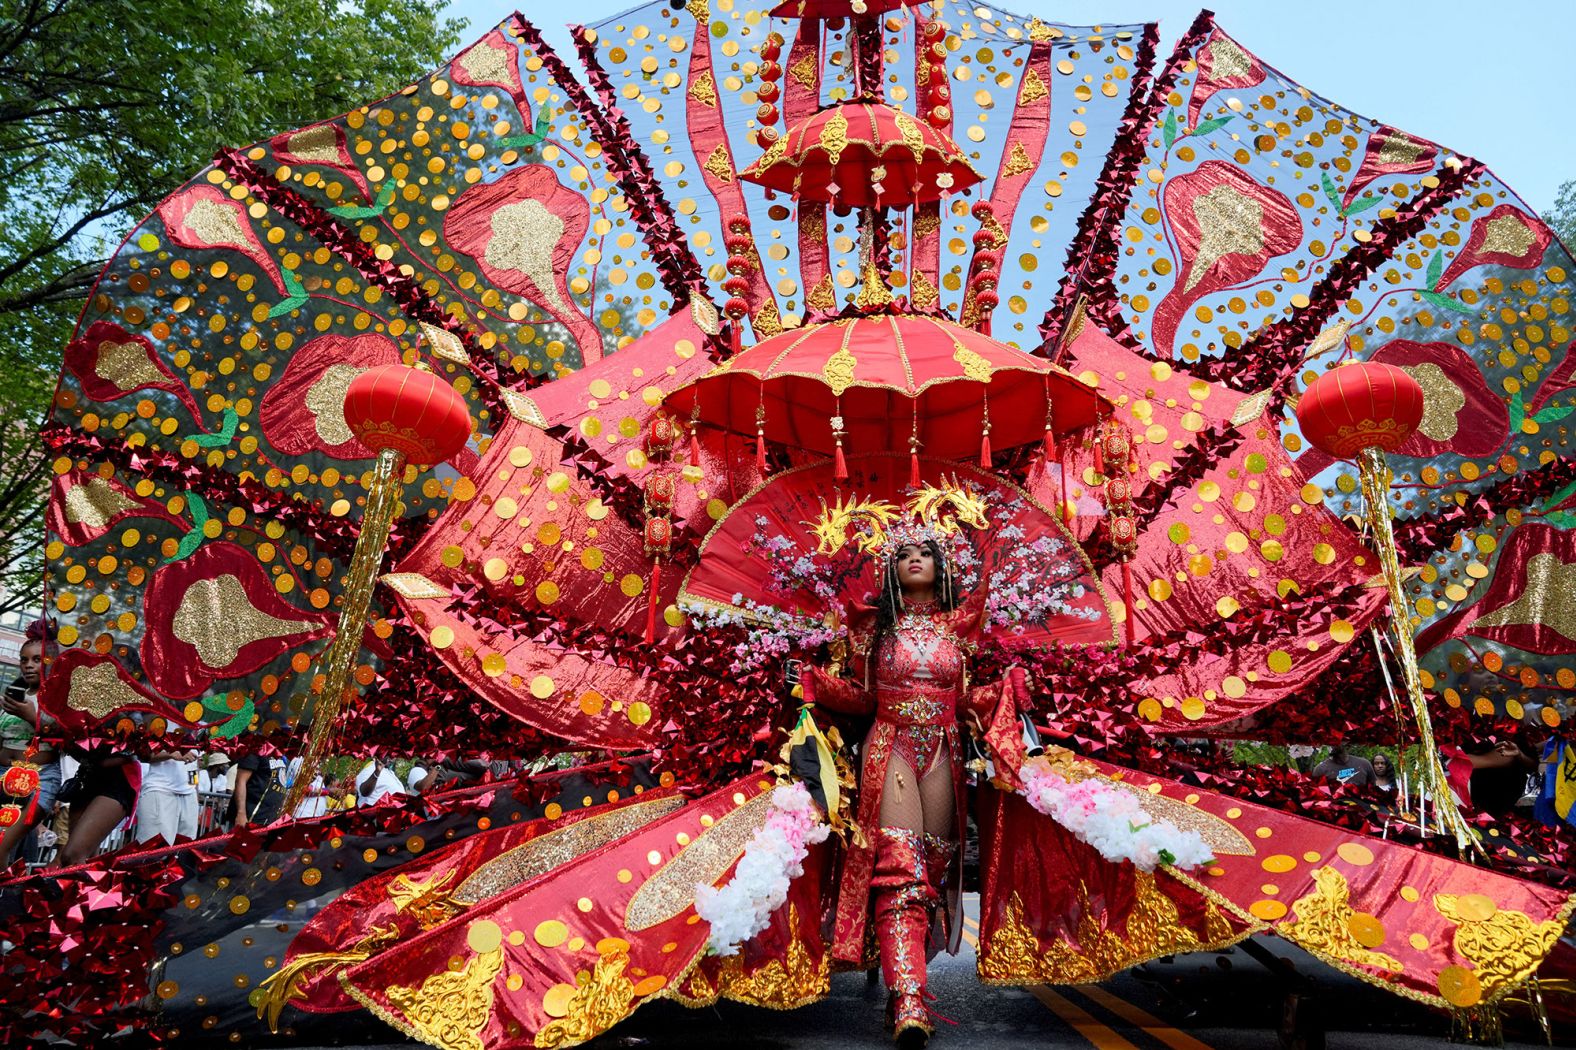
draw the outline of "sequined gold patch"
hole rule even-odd
[[[354,436],[344,415],[344,399],[351,382],[367,369],[341,362],[329,366],[309,388],[303,399],[306,408],[313,417],[315,431],[325,445],[336,446],[349,442]]]
[[[1243,76],[1251,72],[1252,58],[1237,44],[1228,38],[1217,36],[1208,45],[1211,57],[1210,80],[1219,81]]]
[[[104,529],[116,515],[137,507],[136,502],[117,490],[105,478],[94,476],[83,484],[70,486],[64,493],[65,516],[68,523],[83,524],[94,530]]]
[[[1489,221],[1486,225],[1481,251],[1485,253],[1499,253],[1515,257],[1523,256],[1535,242],[1537,236],[1518,215],[1505,214]]]
[[[221,246],[226,245],[244,248],[250,246],[250,238],[239,217],[237,209],[210,198],[199,198],[188,210],[182,223],[206,246]]]
[[[284,620],[263,612],[252,605],[240,580],[232,574],[196,581],[183,595],[172,621],[172,632],[175,637],[193,646],[205,666],[221,670],[234,662],[244,647],[255,642],[302,633],[312,628],[312,623],[302,620]]]
[[[1426,436],[1437,441],[1448,441],[1456,435],[1459,425],[1458,414],[1466,403],[1466,396],[1459,386],[1448,377],[1438,364],[1426,362],[1421,364],[1401,366],[1402,370],[1417,380],[1424,392],[1424,414],[1418,429]]]
[[[480,83],[506,84],[512,82],[514,52],[491,46],[485,39],[457,57],[456,64],[470,80]]]
[[[770,792],[762,792],[724,815],[647,879],[631,899],[625,918],[625,928],[636,932],[650,928],[675,917],[694,904],[696,884],[714,884],[740,856],[745,846],[764,823],[770,811]]]
[[[315,127],[305,129],[292,134],[286,139],[285,151],[299,158],[303,161],[327,164],[337,164],[341,160],[338,142],[332,124],[322,124]]]
[[[113,663],[101,662],[90,665],[80,665],[71,672],[66,701],[68,708],[86,712],[95,718],[105,718],[122,708],[144,702],[144,698],[120,677]]]
[[[1526,587],[1515,600],[1476,619],[1472,628],[1521,625],[1540,625],[1548,627],[1566,638],[1576,639],[1576,564],[1564,564],[1554,553],[1544,552],[1532,556],[1527,563]]]
[[[133,341],[121,343],[106,340],[99,344],[94,369],[96,374],[114,385],[123,392],[150,385],[156,385],[166,382],[167,378],[149,358],[147,350],[141,343]]]
[[[1191,205],[1202,236],[1183,289],[1190,292],[1213,265],[1228,254],[1255,255],[1264,249],[1263,205],[1228,185],[1219,185],[1195,198]]]
[[[492,213],[490,220],[492,233],[484,252],[484,259],[490,266],[523,274],[531,281],[550,307],[557,310],[567,309],[556,287],[553,252],[565,229],[565,221],[537,199],[529,198],[501,206]]]

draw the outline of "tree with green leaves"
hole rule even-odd
[[[1568,248],[1576,252],[1576,178],[1563,182],[1557,192],[1553,209],[1544,215],[1545,220]]]
[[[161,199],[208,163],[218,147],[241,145],[323,119],[398,90],[435,65],[458,41],[464,22],[443,18],[440,0],[7,0],[0,14],[0,363],[6,378],[0,385],[0,611],[37,605],[42,549],[41,515],[49,464],[34,436],[47,408],[61,353],[94,280],[122,236]]]

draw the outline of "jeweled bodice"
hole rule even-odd
[[[940,616],[920,612],[904,612],[884,640],[876,657],[875,687],[879,690],[907,690],[912,688],[955,690],[961,687],[966,654],[961,644]]]

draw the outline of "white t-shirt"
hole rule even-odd
[[[414,794],[419,794],[420,790],[418,786],[427,775],[429,771],[425,768],[418,765],[411,768],[407,775],[406,782],[408,786],[409,793]]]
[[[376,763],[368,762],[357,775],[356,782],[358,796],[362,803],[373,804],[387,795],[403,795],[409,794],[393,770],[386,766],[379,770],[374,780],[371,773]]]
[[[172,759],[142,764],[142,790],[162,791],[182,795],[194,793],[196,789],[188,777],[186,763]]]

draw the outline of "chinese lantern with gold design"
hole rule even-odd
[[[1403,684],[1416,727],[1422,767],[1418,783],[1418,823],[1427,830],[1426,804],[1432,799],[1434,820],[1439,831],[1452,836],[1462,851],[1480,850],[1475,833],[1464,821],[1451,798],[1446,774],[1440,763],[1421,681],[1393,529],[1389,493],[1391,477],[1385,454],[1397,450],[1423,422],[1424,392],[1417,380],[1398,367],[1374,362],[1352,362],[1325,373],[1309,384],[1297,407],[1297,419],[1305,437],[1315,446],[1333,457],[1357,461],[1368,524],[1390,596],[1392,630]]]
[[[283,811],[292,813],[308,791],[329,742],[335,718],[344,698],[367,623],[371,595],[403,489],[403,472],[407,461],[425,466],[443,462],[457,454],[471,437],[471,420],[464,399],[446,380],[426,371],[394,363],[369,369],[350,382],[343,403],[345,421],[358,441],[377,455],[366,483],[366,500],[360,531],[347,576],[341,613],[334,640],[322,654],[319,667],[324,683],[313,713],[311,735]]]
[[[655,641],[656,615],[660,597],[662,558],[670,553],[673,535],[671,513],[677,486],[677,475],[669,471],[655,471],[645,480],[644,499],[646,517],[643,533],[645,555],[654,561],[649,583],[647,615],[643,640],[649,645]]]

